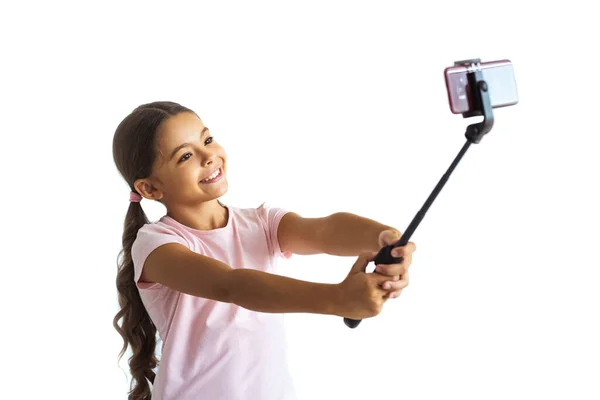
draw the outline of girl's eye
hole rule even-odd
[[[180,158],[179,162],[181,162],[186,160],[190,157],[186,158],[184,158],[188,155],[191,155],[191,153],[185,153],[187,154],[183,154],[185,155],[181,157],[183,158]]]
[[[190,155],[191,157],[191,153],[186,153],[180,158],[179,162],[187,161],[186,160],[190,158],[188,156],[186,159],[186,156]],[[211,136],[209,137],[208,137],[206,141],[210,140],[211,144],[213,140],[213,137]]]

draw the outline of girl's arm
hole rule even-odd
[[[294,212],[289,212],[281,218],[278,230],[278,238],[281,251],[304,255],[319,254],[327,254],[337,256],[357,256],[364,252],[380,251],[381,247],[379,243],[379,237],[382,231],[389,230],[400,233],[397,229],[380,223],[374,220],[347,212],[338,212],[322,218],[304,218]]]
[[[270,313],[311,313],[336,315],[341,305],[341,294],[338,284],[327,284],[304,281],[252,269],[233,269],[228,265],[218,260],[196,253],[179,243],[167,243],[153,250],[145,261],[140,281],[160,283],[179,292],[223,302],[233,303],[245,308],[256,311]]]

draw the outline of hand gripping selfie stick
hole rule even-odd
[[[376,264],[393,264],[402,263],[403,257],[394,257],[390,254],[394,248],[406,245],[433,202],[441,190],[455,168],[472,143],[478,144],[484,135],[488,133],[493,127],[494,119],[487,84],[483,77],[480,67],[480,59],[471,59],[473,60],[457,61],[454,65],[466,65],[470,67],[468,74],[467,72],[468,86],[471,91],[471,111],[462,113],[463,118],[483,115],[483,120],[479,123],[473,124],[468,126],[465,134],[467,141],[464,145],[455,159],[432,192],[421,209],[413,219],[409,226],[396,244],[389,245],[381,248],[373,262]],[[355,320],[348,318],[344,318],[344,323],[350,328],[356,328],[362,320]]]

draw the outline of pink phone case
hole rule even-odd
[[[493,108],[497,108],[516,104],[518,100],[512,64],[510,60],[505,59],[503,60],[479,63],[482,74],[490,89],[490,100]],[[467,74],[471,67],[463,65],[456,65],[451,67],[447,67],[444,72],[447,89],[448,99],[451,111],[456,114],[464,113],[471,110],[470,90],[467,79]]]

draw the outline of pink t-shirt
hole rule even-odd
[[[225,303],[181,293],[158,283],[138,282],[146,258],[156,248],[167,243],[180,243],[195,252],[221,261],[234,268],[250,268],[277,274],[277,258],[282,257],[289,258],[293,254],[281,252],[277,238],[278,225],[286,210],[269,206],[264,203],[256,208],[239,208],[228,206],[229,215],[226,227],[210,230],[198,230],[190,228],[165,215],[158,221],[147,224],[139,230],[131,250],[135,273],[134,278],[144,305],[156,327],[162,342],[162,351],[152,392],[152,400],[297,400],[294,384],[288,369],[283,314],[267,313],[252,311],[231,303]]]

